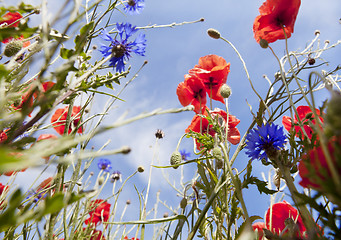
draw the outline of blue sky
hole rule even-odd
[[[238,49],[245,61],[255,88],[262,94],[267,90],[268,84],[262,76],[266,74],[272,81],[274,73],[278,71],[278,67],[270,50],[260,48],[254,39],[252,29],[253,22],[263,1],[201,0],[174,0],[170,1],[158,0],[146,0],[146,7],[140,15],[126,16],[118,12],[112,20],[119,22],[129,22],[140,27],[156,24],[160,25],[192,21],[204,18],[204,22],[173,27],[142,30],[147,36],[146,57],[134,56],[127,64],[132,66],[131,73],[126,80],[133,76],[146,59],[148,63],[120,97],[126,102],[117,103],[105,119],[104,124],[110,124],[127,111],[127,118],[141,113],[159,108],[165,109],[181,107],[176,95],[176,86],[184,80],[184,75],[197,64],[200,57],[210,54],[215,54],[223,57],[232,64],[227,83],[232,87],[232,94],[229,100],[230,113],[238,117],[242,122],[237,126],[243,136],[252,119],[247,102],[256,110],[258,103],[258,99],[252,91],[240,61],[230,46],[220,40],[215,40],[207,36],[206,32],[208,28],[215,28]],[[98,150],[107,140],[111,140],[106,149],[114,149],[126,144],[132,148],[132,152],[125,156],[113,156],[107,157],[113,161],[113,168],[121,171],[124,179],[131,174],[138,166],[143,165],[146,169],[145,173],[135,176],[131,183],[135,184],[141,189],[146,188],[150,163],[155,149],[155,130],[162,129],[165,133],[165,139],[159,139],[158,156],[155,162],[161,165],[167,165],[171,154],[175,149],[178,141],[191,121],[193,116],[192,112],[160,116],[143,120],[98,136],[89,144]],[[341,4],[340,0],[303,0],[296,20],[295,31],[289,41],[289,50],[302,50],[314,37],[314,33],[317,29],[321,31],[320,40],[322,46],[326,39],[332,44],[339,40],[341,35],[341,24],[339,23]],[[172,181],[178,182],[180,178],[180,167],[177,171],[171,168],[162,173],[161,169],[153,169],[151,193],[149,208],[153,207],[156,193],[160,190],[160,198],[175,206],[181,200],[163,178],[163,174],[169,175]],[[244,192],[247,206],[252,215],[263,216],[270,203],[269,197],[261,196],[255,188]],[[330,63],[326,70],[334,69],[338,63],[336,59],[340,57],[340,45],[321,55]],[[132,188],[122,194],[122,203],[128,198],[134,200],[131,208],[135,210],[138,205],[137,196]],[[95,100],[92,107],[92,112],[101,112],[107,97],[100,97]],[[240,171],[246,166],[248,159],[242,151],[235,163],[235,167]],[[283,56],[285,49],[285,41],[277,41],[271,45],[279,56]],[[270,170],[254,160],[253,165],[256,176],[261,177],[261,171],[266,173]],[[193,175],[194,168],[186,164],[184,168],[185,178],[190,179]],[[181,146],[189,151],[193,150],[192,141],[186,139]],[[321,101],[330,95],[324,89],[320,94]],[[50,0],[48,4],[50,10],[54,9],[56,2]],[[93,58],[101,58],[100,52],[94,53]],[[160,218],[166,210],[162,209],[158,214]],[[224,108],[223,104],[217,103],[216,107]],[[37,16],[33,22],[39,22],[39,16]],[[135,219],[132,214],[127,219]],[[56,12],[51,11],[51,16]],[[24,174],[19,179],[24,179]],[[27,1],[33,3],[39,1]],[[118,93],[108,91],[113,94]]]

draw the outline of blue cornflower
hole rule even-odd
[[[131,14],[131,15],[140,14],[140,12],[144,9],[145,5],[144,0],[128,0],[124,8],[125,12]]]
[[[252,159],[269,159],[269,153],[273,153],[278,150],[284,146],[286,141],[286,137],[284,134],[283,127],[279,127],[278,125],[266,123],[268,124],[261,126],[257,129],[250,130],[250,131],[246,138],[247,142],[246,150],[247,149],[249,150],[245,153]]]
[[[146,43],[145,34],[139,34],[134,41],[129,41],[129,39],[134,33],[138,31],[136,27],[128,23],[124,24],[117,23],[116,25],[118,33],[114,40],[105,29],[102,32],[101,38],[107,41],[111,42],[109,46],[101,45],[100,51],[104,57],[111,55],[110,64],[108,65],[116,69],[119,72],[125,71],[125,61],[128,61],[131,56],[132,51],[137,55],[144,56],[145,52]]]
[[[109,172],[112,168],[111,165],[111,161],[107,159],[100,159],[97,164],[99,169],[105,171],[105,172]]]
[[[181,155],[183,161],[189,160],[187,159],[192,155],[190,153],[183,149],[184,150],[181,150],[179,151]]]

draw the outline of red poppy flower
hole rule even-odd
[[[110,213],[110,208],[111,204],[110,204],[105,201],[101,199],[99,199],[97,200],[91,201],[90,206],[91,211],[89,213],[90,217],[89,218],[85,220],[85,224],[93,223],[96,225],[99,223],[104,221],[104,222],[108,221]]]
[[[185,75],[185,81],[180,83],[177,88],[177,95],[180,102],[183,106],[187,106],[187,105],[191,104],[195,107],[194,111],[197,113],[202,113],[206,106],[206,94],[205,87],[203,83],[200,79],[195,76],[190,75],[186,74],[188,75]]]
[[[303,127],[309,138],[310,140],[312,136],[312,128],[308,125],[308,121],[315,125],[316,121],[315,122],[315,117],[312,111],[309,106],[300,106],[296,108],[300,119],[303,125]],[[295,114],[295,118],[294,123],[291,118],[287,116],[283,116],[282,123],[286,130],[289,131],[291,130],[292,126],[294,126],[296,132],[296,136],[299,137],[300,135],[298,134],[300,131],[301,136],[305,136],[304,135],[303,132],[300,126],[297,126],[298,122],[297,116]],[[324,121],[319,110],[315,109],[316,112],[319,117],[320,121],[323,123]],[[306,118],[307,114],[311,115],[312,116],[308,119]]]
[[[260,240],[263,238],[264,232],[263,234],[263,229],[266,229],[266,227],[265,223],[261,222],[257,222],[252,224],[253,232],[254,230],[256,232],[257,230],[258,238]]]
[[[205,89],[210,98],[224,103],[224,98],[220,95],[219,90],[222,85],[226,82],[228,74],[230,71],[230,63],[227,63],[225,59],[219,56],[215,55],[207,55],[199,59],[199,64],[189,71],[190,74],[196,76],[201,79],[205,87]]]
[[[4,184],[0,183],[0,196],[1,198],[5,196],[7,193],[9,189],[10,188],[6,185],[2,185]],[[4,208],[3,204],[4,202],[4,200],[3,200],[1,201],[0,202],[0,210]]]
[[[126,236],[125,235],[124,239],[129,240],[139,240],[139,238],[134,238],[136,237],[131,238],[131,239]]]
[[[301,217],[298,212],[299,211],[285,201],[277,203],[276,203],[272,205],[272,208],[269,208],[266,213],[266,227],[274,233],[280,234],[284,230],[285,226],[285,220],[289,218],[293,219],[297,225],[299,229],[299,234],[301,237],[306,230]],[[271,224],[271,229],[270,227]]]
[[[20,101],[13,104],[10,106],[15,110],[21,110],[24,106],[29,109],[31,109],[31,110],[28,114],[29,117],[31,117],[32,109],[34,102],[33,104],[34,99],[33,94],[31,90],[32,89],[26,89],[21,97],[21,99]]]
[[[215,131],[213,129],[211,124],[210,126],[208,119],[202,117],[196,114],[193,118],[191,123],[185,131],[187,134],[191,130],[198,133],[205,133],[209,134],[213,137],[215,135]],[[240,133],[236,126],[239,124],[240,120],[235,117],[236,116],[230,115],[229,116],[229,123],[228,127],[229,127],[227,139],[229,142],[235,145],[239,143],[240,141]],[[215,111],[210,111],[212,118],[220,117],[223,119],[222,123],[222,127],[226,126],[227,117],[227,113],[225,111],[218,109],[213,110]],[[197,148],[201,150],[201,145],[197,143]],[[207,117],[207,114],[205,110],[205,114]]]
[[[6,131],[8,130],[4,130],[0,132],[0,143],[1,143],[7,140],[7,136]]]
[[[254,37],[259,44],[260,39],[263,39],[270,43],[274,42],[280,39],[285,39],[283,28],[288,39],[294,31],[294,26],[301,2],[300,0],[266,0],[259,9],[260,15],[256,17],[253,27]]]
[[[236,126],[240,123],[240,120],[238,119],[234,116],[229,114],[228,125],[228,134],[227,139],[231,144],[235,145],[239,143],[240,141],[240,133]],[[227,117],[227,113],[224,111],[220,109],[215,109],[215,110],[210,112],[212,117],[212,118],[221,117],[222,117],[224,121],[223,123],[223,127],[226,126]]]
[[[40,99],[44,94],[42,93],[48,92],[55,84],[54,82],[48,81],[47,82],[43,82],[41,85],[41,88],[38,88],[42,90],[42,92],[41,92],[38,90],[37,89],[34,93],[34,97],[38,99]]]
[[[306,230],[301,217],[298,212],[299,211],[285,201],[277,203],[273,204],[267,211],[266,214],[265,223],[259,222],[253,224],[252,226],[254,231],[257,230],[258,232],[258,239],[261,240],[264,234],[263,229],[267,229],[274,233],[278,235],[283,233],[283,231],[286,227],[285,223],[286,219],[291,218],[295,222],[298,227],[297,235],[302,238]],[[287,230],[284,231],[287,232]]]
[[[64,108],[60,108],[56,110],[51,119],[51,122],[54,128],[60,135],[64,134],[65,125],[69,107],[68,106]],[[74,127],[75,129],[78,125],[80,120],[80,114],[81,107],[79,106],[74,106],[72,110],[71,119],[72,121],[70,125],[68,131],[69,135],[72,131]],[[84,128],[80,127],[79,127],[77,131],[78,133],[82,133]]]
[[[0,21],[0,25],[4,24],[6,23],[9,28],[14,28],[19,26],[19,22],[21,21],[16,21],[22,18],[22,16],[20,13],[16,12],[9,12],[2,16],[2,17]],[[9,37],[4,39],[1,42],[6,44],[13,40],[13,37]],[[23,47],[26,47],[30,45],[30,42],[28,41],[24,41],[23,43]],[[16,38],[16,40],[24,40],[24,37],[21,35],[20,37]]]
[[[329,165],[327,163],[326,157],[323,152],[321,145],[311,150],[303,156],[299,163],[298,169],[301,180],[299,183],[302,186],[308,188],[313,188],[317,190],[322,190],[322,185],[326,180],[331,178],[331,173]],[[328,153],[329,151],[334,167],[340,177],[341,174],[341,167],[336,164],[336,158],[335,149],[340,149],[341,143],[341,139],[339,136],[339,139],[333,138],[329,141],[328,146]]]

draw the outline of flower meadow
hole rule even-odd
[[[152,1],[144,0],[115,1],[111,0],[53,2],[48,0],[37,3],[14,3],[0,6],[0,34],[1,48],[0,71],[0,238],[5,239],[47,239],[51,240],[82,239],[100,240],[119,239],[257,239],[341,239],[341,110],[340,65],[332,53],[339,52],[341,41],[324,40],[322,31],[305,27],[312,39],[302,39],[296,25],[300,23],[300,13],[311,14],[301,0],[264,0],[249,5],[250,12],[238,12],[236,16],[248,15],[245,36],[237,20],[224,13],[243,38],[251,40],[255,49],[243,47],[242,40],[234,42],[238,37],[225,35],[225,31],[209,19],[190,14],[183,14],[180,1],[174,12],[180,12],[181,21],[162,23],[157,20],[166,17],[161,12],[166,8]],[[205,10],[215,7],[214,15],[220,16],[218,10],[225,4],[217,2]],[[199,0],[189,11],[194,12],[203,6]],[[267,71],[261,77],[253,74],[256,68]],[[241,9],[230,3],[229,14]],[[154,4],[160,9],[155,12],[147,9]],[[196,48],[194,41],[199,42],[205,38],[205,43]],[[212,25],[200,31],[207,21]],[[256,59],[251,67],[247,58]],[[176,35],[177,29],[184,29],[181,35]],[[338,8],[327,2],[328,8]],[[177,65],[170,61],[179,58]],[[291,49],[298,42],[298,49]],[[339,25],[339,19],[331,19]],[[200,29],[194,33],[191,29]]]

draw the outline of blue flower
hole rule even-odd
[[[181,150],[179,151],[181,155],[183,161],[189,160],[187,159],[192,155],[190,153],[183,149],[184,150]]]
[[[140,13],[144,8],[145,5],[144,0],[128,0],[124,8],[125,12],[131,14],[131,15],[140,14]]]
[[[266,123],[268,124],[263,125],[257,129],[250,130],[250,131],[246,138],[247,142],[246,150],[249,150],[245,153],[252,159],[266,159],[270,158],[268,154],[281,149],[285,145],[286,141],[286,137],[284,134],[283,127],[279,127],[278,125]]]
[[[97,164],[99,169],[105,171],[105,172],[109,172],[112,168],[111,165],[111,161],[107,159],[100,159]]]
[[[145,53],[146,42],[145,35],[140,33],[134,41],[129,41],[129,38],[139,30],[135,27],[128,23],[124,24],[117,23],[116,26],[118,33],[116,37],[112,38],[106,30],[104,29],[101,36],[103,40],[111,42],[109,46],[103,45],[101,46],[100,51],[104,57],[111,56],[110,62],[109,66],[111,66],[119,72],[125,71],[125,61],[128,61],[131,56],[132,52],[143,57]]]

